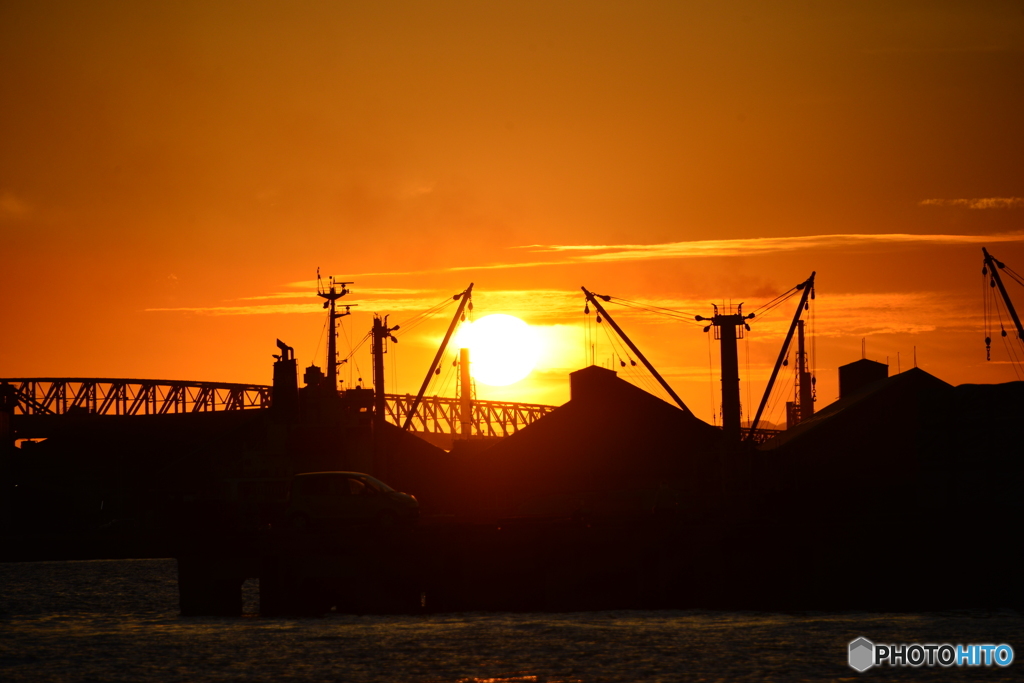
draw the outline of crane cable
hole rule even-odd
[[[712,335],[706,334],[708,342],[709,374],[709,387],[711,402],[711,408],[713,420],[713,425],[717,427],[718,407],[715,400],[714,381],[714,370],[712,344]]]
[[[606,296],[604,300],[616,303],[623,307],[672,318],[703,327],[702,322],[696,320],[697,316],[675,309],[649,305],[613,296]],[[793,287],[753,310],[752,315],[762,319],[803,290],[802,283]],[[713,422],[717,423],[717,407],[714,399],[713,356],[711,345],[711,335],[708,335],[709,345],[709,377]],[[815,382],[813,369],[816,361],[814,326],[814,315],[812,310],[812,330],[811,373],[813,386]],[[750,403],[749,341],[747,341],[747,377],[748,403]],[[778,409],[777,400],[769,397],[769,405],[775,400],[775,406],[769,408],[772,418]],[[590,339],[592,356],[592,332],[585,326],[585,339]],[[772,392],[773,397],[777,394],[780,386],[786,386],[789,382],[777,383]],[[585,307],[586,321],[589,324],[589,301]],[[809,302],[804,309],[810,309]],[[790,367],[789,374],[795,372]],[[786,366],[789,364],[787,355]]]
[[[608,330],[608,326],[601,326],[609,342],[612,347],[613,353],[618,359],[620,363],[620,367],[627,369],[627,373],[630,378],[635,380],[634,384],[638,383],[643,384],[646,391],[653,395],[659,395],[668,396],[664,389],[654,383],[648,374],[633,371],[637,364],[628,353],[625,349],[621,341]],[[622,359],[623,351],[630,362],[629,366]]]
[[[991,361],[991,345],[994,323],[998,320],[1001,336],[1014,373],[1018,380],[1024,379],[1024,340],[1015,334],[1018,344],[1013,343],[1007,338],[1010,336],[1006,329],[1006,321],[1004,317],[1004,310],[1009,318],[1009,312],[1006,308],[1006,303],[996,292],[996,283],[994,275],[989,272],[987,262],[982,268],[983,315],[986,349],[986,359]],[[1019,274],[1004,265],[1000,270],[1006,272],[1012,280],[1024,287],[1024,279]],[[998,267],[998,261],[992,267]]]
[[[587,366],[595,364],[594,353],[594,343],[593,324],[591,318],[591,311],[589,305],[589,300],[585,300],[584,315],[584,365]]]
[[[673,309],[662,307],[643,304],[639,302],[618,298],[611,295],[608,300],[617,303],[622,306],[633,309],[673,318],[696,325],[701,325],[695,319],[695,315]]]
[[[800,291],[802,291],[802,287],[798,285],[779,295],[770,301],[753,310],[752,313],[758,315],[762,315],[775,308],[780,305]]]
[[[1017,345],[1012,344],[1008,338],[1009,334],[1005,328],[1005,322],[1003,318],[1003,309],[1000,305],[1000,300],[996,299],[995,309],[999,320],[1000,330],[1000,335],[1002,338],[1016,376],[1020,381],[1021,377],[1022,365],[1024,361],[1018,354]]]
[[[790,362],[792,355],[792,348],[789,348],[783,364],[785,371],[785,376],[776,381],[766,405],[766,415],[762,415],[762,420],[772,423],[775,427],[773,428],[778,428],[780,417],[778,414],[781,406],[785,406],[785,400],[779,400],[785,398],[788,388],[794,384],[796,379],[796,364]]]
[[[994,286],[994,281],[988,275],[988,268],[986,264],[982,270],[982,277],[981,281],[982,291],[983,313],[983,330],[985,335],[986,355],[986,360],[991,362],[991,329],[990,298],[994,298],[994,294],[990,294],[991,285]]]
[[[453,304],[455,300],[449,297],[444,300],[404,321],[399,324],[400,329],[395,336],[399,336],[417,327],[428,319],[437,315],[447,307]]]

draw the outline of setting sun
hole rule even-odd
[[[505,314],[491,314],[464,325],[460,328],[456,342],[459,347],[470,349],[470,371],[473,378],[481,383],[492,386],[506,386],[517,382],[528,376],[536,364],[539,356],[540,348],[538,336],[529,325],[517,317]]]

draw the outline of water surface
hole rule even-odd
[[[469,613],[415,616],[360,616],[333,614],[314,619],[267,619],[256,616],[259,589],[251,581],[245,588],[246,616],[239,618],[183,618],[178,615],[176,565],[172,559],[0,564],[0,681],[431,681],[442,683],[485,681],[560,681],[907,680],[1020,680],[1024,643],[1024,619],[1014,611],[966,611],[886,615],[867,613],[773,613],[694,611],[626,611],[554,614]],[[859,675],[846,665],[846,645],[860,635],[877,642],[1011,643],[1018,660],[1008,669],[876,668]]]

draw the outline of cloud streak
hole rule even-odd
[[[947,246],[1017,242],[1024,242],[1024,232],[993,235],[889,234],[841,234],[678,242],[654,244],[558,245],[525,245],[516,249],[555,255],[552,260],[476,265],[388,274],[393,276],[429,273],[433,274],[482,270],[572,265],[666,259],[747,256],[797,251],[880,247],[889,245],[926,246]],[[149,308],[146,312],[179,312],[208,315],[256,315],[314,313],[322,310],[322,301],[313,299],[314,281],[290,283],[289,287],[301,287],[305,292],[284,292],[246,297],[238,301],[266,301],[307,298],[306,302],[253,304],[203,307]],[[480,306],[480,311],[491,310],[548,319],[562,315],[580,295],[576,292],[531,290],[517,291],[476,292],[478,305],[489,299],[493,306]],[[360,311],[419,312],[451,294],[442,290],[406,288],[356,288],[343,304],[360,304]],[[654,305],[693,311],[696,302],[680,302],[676,305],[663,301]],[[353,280],[370,275],[352,275]],[[705,309],[702,301],[698,310]]]
[[[582,294],[576,291],[538,289],[534,290],[511,290],[477,291],[473,297],[477,317],[497,312],[508,313],[530,320],[550,319],[564,316],[582,305]],[[244,298],[241,301],[306,297],[303,303],[260,303],[219,306],[146,308],[144,312],[170,312],[217,316],[244,315],[323,314],[323,301],[313,299],[313,295],[282,293]],[[358,306],[358,312],[419,313],[450,297],[435,290],[369,289],[354,291],[351,300],[347,298],[340,301],[340,305]],[[430,317],[450,317],[453,309],[445,308]],[[368,298],[374,294],[378,294],[380,298]]]
[[[815,249],[830,249],[900,244],[937,246],[1024,241],[1024,232],[999,235],[929,235],[890,233],[886,234],[847,234],[695,241],[640,245],[631,244],[609,245],[532,245],[521,247],[535,252],[569,254],[573,262],[593,262],[735,256],[746,256]]]
[[[415,296],[440,295],[444,294],[436,290],[397,288],[360,288],[354,289],[351,293],[351,297],[368,296]],[[282,299],[308,299],[313,296],[316,289],[316,282],[309,283],[296,283],[288,286],[302,285],[304,291],[283,292],[243,297],[239,297],[239,301]],[[343,306],[347,301],[354,301],[354,298],[339,300]]]
[[[1024,231],[1004,234],[983,235],[907,234],[897,233],[875,234],[840,234],[785,237],[706,240],[651,244],[559,245],[536,244],[516,246],[511,249],[554,255],[561,258],[531,261],[508,261],[419,270],[359,273],[349,276],[354,280],[373,277],[398,277],[446,273],[566,266],[579,264],[654,259],[676,259],[714,257],[753,256],[775,253],[818,249],[869,248],[874,246],[897,245],[942,246],[1012,242],[1024,242]],[[985,200],[924,200],[929,201],[982,201],[996,202],[997,198]],[[311,283],[291,283],[291,286],[309,286]],[[1005,198],[999,201],[1024,201],[1017,198]]]
[[[919,206],[957,207],[977,210],[990,209],[1001,209],[1024,208],[1024,198],[1018,197],[993,197],[989,198],[932,199],[926,199],[919,202]]]

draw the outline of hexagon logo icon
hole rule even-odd
[[[859,672],[863,672],[873,666],[874,662],[874,646],[873,642],[861,637],[849,643],[849,656],[848,661],[850,666]]]

